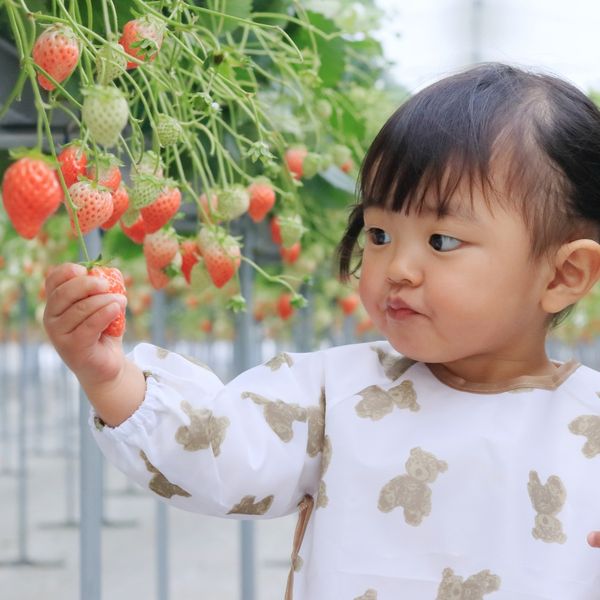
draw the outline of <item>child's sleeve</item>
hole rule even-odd
[[[318,486],[324,433],[325,387],[322,353],[282,353],[264,364],[246,371],[226,385],[207,367],[193,360],[148,344],[139,344],[128,357],[146,374],[147,389],[144,402],[128,420],[114,428],[106,426],[92,413],[92,431],[104,455],[123,473],[171,504],[183,509],[225,517],[275,517],[294,512],[305,494],[315,495]]]

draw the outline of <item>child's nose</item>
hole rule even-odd
[[[423,271],[417,257],[412,255],[406,251],[397,251],[392,257],[387,266],[387,279],[391,284],[402,285],[408,285],[414,287],[420,285],[423,280]]]

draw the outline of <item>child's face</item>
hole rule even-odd
[[[491,213],[480,194],[475,191],[472,209],[469,195],[459,189],[450,203],[451,215],[439,218],[434,210],[412,211],[407,214],[369,207],[364,212],[365,236],[360,282],[361,298],[374,323],[397,351],[413,359],[426,362],[447,363],[475,357],[510,360],[526,352],[542,352],[548,315],[540,307],[540,298],[551,277],[550,261],[542,259],[535,261],[530,258],[530,238],[522,218],[515,210],[498,207]],[[539,360],[540,356],[531,356],[533,361]]]

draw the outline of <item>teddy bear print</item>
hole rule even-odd
[[[600,453],[600,416],[592,415],[582,415],[573,420],[569,425],[569,429],[573,434],[586,436],[587,440],[583,446],[582,451],[587,458],[592,458]]]
[[[258,502],[256,501],[256,497],[252,495],[247,495],[242,498],[240,502],[235,505],[227,514],[263,515],[268,511],[271,506],[274,499],[273,495],[267,496]]]
[[[549,477],[546,484],[542,484],[536,471],[530,471],[528,486],[528,490],[534,510],[538,513],[535,517],[535,526],[532,530],[533,537],[549,543],[553,542],[564,543],[567,538],[562,529],[562,524],[556,517],[563,507],[566,500],[566,490],[560,478],[555,475]]]
[[[432,454],[417,447],[411,449],[409,457],[405,464],[407,473],[394,478],[382,488],[379,495],[378,506],[379,510],[387,513],[400,506],[404,508],[404,516],[406,523],[415,526],[419,525],[425,517],[431,513],[431,491],[428,484],[433,483],[439,474],[446,471],[448,467],[447,463],[438,459]]]
[[[362,418],[369,418],[373,420],[379,420],[391,412],[395,406],[401,409],[407,408],[413,412],[420,410],[413,384],[410,380],[405,380],[398,385],[393,387],[388,390],[385,390],[376,385],[371,385],[358,392],[362,399],[355,407],[357,415]]]
[[[148,485],[149,489],[158,495],[165,498],[170,498],[175,495],[186,497],[191,497],[191,494],[180,487],[168,481],[164,475],[155,467],[149,461],[146,454],[142,451],[140,451],[140,455],[145,464],[148,471],[153,474],[153,475]]]
[[[323,478],[329,466],[331,459],[332,450],[330,437],[326,434],[324,437],[321,467],[321,477],[315,506],[318,508],[323,508],[327,507],[329,500],[327,493],[327,488],[326,483]]]
[[[278,354],[265,363],[265,366],[270,367],[271,371],[275,371],[285,364],[287,364],[289,368],[293,365],[293,361],[289,354],[283,352]]]
[[[288,404],[279,399],[274,401],[252,392],[242,392],[241,397],[250,399],[258,405],[263,406],[263,413],[266,420],[273,432],[284,442],[289,442],[293,437],[293,432],[292,425],[294,421],[306,422],[307,418],[307,410],[296,404]]]
[[[376,591],[372,589],[368,589],[364,594],[358,597],[354,598],[354,600],[377,600],[377,591]]]
[[[323,450],[325,425],[325,391],[322,387],[318,406],[311,406],[306,408],[306,418],[308,426],[307,454],[311,457],[314,457]]]
[[[187,426],[180,426],[176,432],[175,438],[178,443],[182,445],[185,450],[190,451],[195,451],[211,447],[215,457],[219,455],[226,431],[230,424],[228,417],[215,417],[211,411],[203,408],[195,409],[187,402],[183,401],[181,405],[182,410],[190,417],[190,424]]]
[[[498,576],[493,574],[488,570],[483,570],[476,574],[471,576],[464,581],[462,577],[455,575],[452,569],[446,568],[443,572],[443,578],[438,589],[436,600],[483,600],[483,596],[500,589],[501,580]]]
[[[405,357],[387,353],[380,348],[372,347],[371,349],[376,352],[379,361],[384,371],[384,373],[389,379],[393,381],[397,379],[407,371],[410,367],[416,363],[416,361]]]

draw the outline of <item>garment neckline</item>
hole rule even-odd
[[[484,394],[490,394],[514,391],[520,389],[535,389],[556,390],[582,364],[572,359],[563,363],[552,361],[556,368],[555,372],[551,374],[533,376],[529,375],[520,376],[502,381],[486,383],[469,381],[451,372],[448,368],[441,364],[425,363],[426,366],[439,381],[452,388],[462,391]]]

